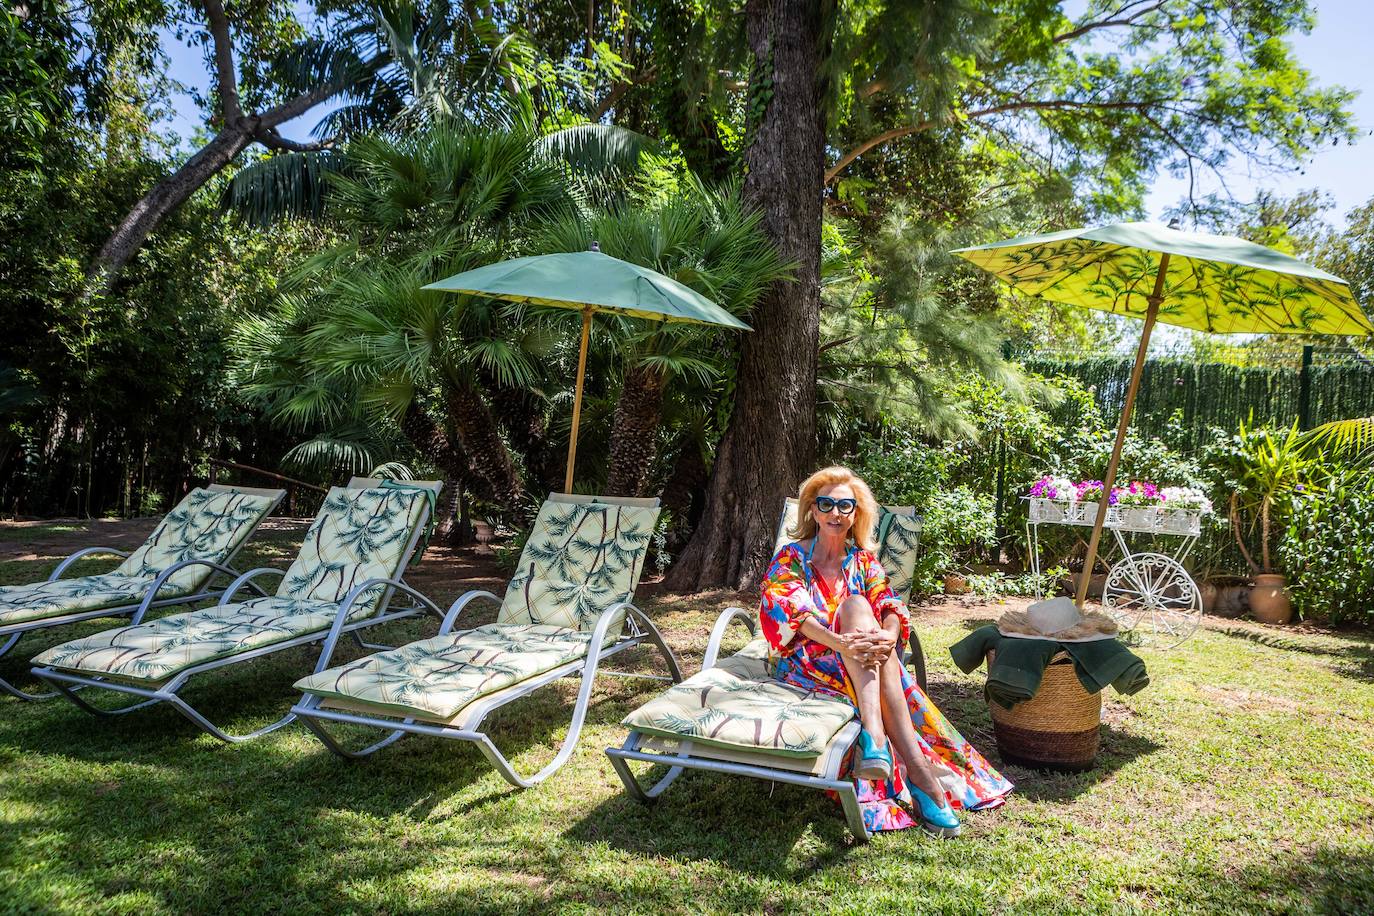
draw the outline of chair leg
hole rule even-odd
[[[913,625],[910,630],[909,644],[910,648],[910,657],[916,681],[923,693],[927,691],[927,670],[923,651],[918,634]]]
[[[42,693],[30,693],[14,685],[3,678],[0,678],[0,691],[21,700],[28,701],[40,701],[50,699],[60,695],[56,690]],[[0,649],[0,657],[4,657],[25,634],[21,632],[13,634]]]
[[[844,786],[834,790],[839,796],[849,827],[855,838],[856,842],[866,843],[870,838],[857,797],[857,792],[853,782],[846,782]]]
[[[321,701],[318,696],[308,695],[304,701],[292,709],[297,714],[303,724],[332,752],[338,756],[347,759],[362,759],[394,743],[408,733],[402,730],[393,730],[383,739],[358,751],[353,751],[346,748],[331,735],[321,722],[309,713],[318,707]],[[405,719],[404,724],[411,724],[414,719]]]
[[[154,705],[163,701],[157,697],[142,699],[128,705],[112,709],[105,709],[92,705],[77,695],[76,691],[84,689],[85,685],[72,685],[59,681],[47,681],[57,688],[52,695],[62,695],[83,711],[96,716],[105,717],[112,717],[125,714]]]
[[[647,638],[658,648],[669,670],[670,675],[674,683],[680,683],[683,679],[679,664],[668,646],[661,633],[651,620],[642,612],[633,607],[630,611],[639,625],[645,629]]]
[[[641,804],[652,805],[685,770],[680,766],[669,766],[667,773],[652,785],[646,788],[641,784],[630,768],[628,760],[618,755],[614,748],[607,748],[606,752],[615,771],[629,794]],[[623,748],[632,750],[638,747],[638,736],[632,736]]]
[[[215,738],[229,744],[243,743],[273,732],[293,722],[297,717],[295,713],[291,712],[268,725],[243,735],[232,735],[219,728],[175,693],[166,693],[158,699],[169,703],[182,715]]]

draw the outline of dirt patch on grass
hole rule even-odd
[[[1227,709],[1248,712],[1267,712],[1282,711],[1296,714],[1304,711],[1304,707],[1288,698],[1262,692],[1236,688],[1219,687],[1204,684],[1199,686],[1199,692],[1218,705]]]

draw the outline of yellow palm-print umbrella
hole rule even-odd
[[[1189,232],[1138,222],[1018,238],[953,252],[1004,280],[1014,289],[1053,301],[1143,319],[1144,323],[1111,458],[1104,479],[1104,497],[1100,502],[1075,600],[1082,607],[1103,527],[1125,437],[1153,327],[1157,321],[1212,333],[1282,333],[1366,336],[1374,333],[1374,325],[1356,302],[1346,282],[1291,256],[1238,238]]]

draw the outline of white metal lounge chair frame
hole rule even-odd
[[[743,747],[734,748],[722,755],[709,746],[695,746],[691,740],[677,740],[675,748],[660,750],[648,749],[646,743],[649,737],[639,730],[631,730],[621,748],[606,748],[606,754],[629,794],[641,803],[652,804],[687,769],[738,775],[835,792],[839,798],[852,834],[859,843],[869,839],[853,781],[841,777],[840,771],[847,754],[858,738],[862,726],[856,715],[831,738],[824,751],[816,758],[799,758],[796,770],[782,766],[777,757]],[[723,639],[731,623],[737,619],[748,631],[751,638],[757,635],[758,612],[732,606],[721,613],[712,630],[702,665],[703,672],[715,666]],[[642,786],[628,765],[630,761],[669,766],[667,773],[649,787]],[[910,641],[921,688],[925,689],[925,670],[919,641],[913,626]],[[758,764],[739,762],[751,756],[759,756]],[[904,506],[899,512],[915,515],[915,510]]]
[[[641,803],[652,804],[687,769],[738,775],[835,792],[840,800],[850,829],[857,841],[866,842],[868,838],[854,784],[840,775],[840,769],[849,750],[858,739],[861,727],[857,715],[836,732],[813,767],[799,765],[796,770],[779,767],[771,761],[749,764],[714,755],[712,747],[697,747],[689,739],[678,742],[675,750],[656,751],[644,749],[647,735],[632,729],[621,748],[606,748],[606,754],[629,794]],[[730,624],[737,619],[754,637],[757,614],[738,608],[729,608],[722,612],[713,628],[701,669],[706,670],[715,665],[723,638]],[[667,773],[648,788],[642,786],[630,768],[629,761],[669,766]],[[744,747],[729,752],[732,757],[748,756],[751,752]]]
[[[162,571],[149,586],[142,599],[137,602],[18,622],[0,628],[0,658],[4,657],[24,635],[37,631],[98,618],[132,615],[131,625],[139,623],[150,608],[190,604],[215,598],[223,594],[229,586],[212,587],[213,579],[222,574],[233,580],[242,574],[230,564],[252,535],[251,529],[222,563],[199,560],[190,560],[177,563]],[[198,565],[212,567],[212,574],[195,593],[179,597],[155,598],[166,582],[178,570]],[[91,555],[110,555],[127,558],[131,552],[109,547],[96,546],[80,549],[62,560],[45,581],[54,582],[78,560]],[[211,483],[205,489],[217,492],[233,492],[272,497],[272,503],[258,524],[275,510],[285,496],[285,489],[255,488]],[[0,678],[0,692],[28,701],[46,700],[58,696],[58,691],[29,693]],[[266,594],[253,585],[260,594]]]
[[[163,682],[149,686],[141,686],[98,676],[84,675],[48,667],[33,668],[33,675],[49,683],[81,709],[101,717],[118,716],[160,703],[167,703],[205,732],[226,743],[241,743],[263,736],[289,724],[297,718],[294,711],[267,725],[243,735],[231,735],[217,726],[183,699],[178,693],[191,677],[220,668],[246,662],[280,651],[322,641],[326,644],[321,657],[328,658],[342,633],[350,633],[360,645],[369,648],[390,648],[364,642],[356,635],[358,630],[416,616],[428,609],[438,614],[438,608],[426,597],[403,581],[403,574],[429,521],[429,507],[425,505],[408,540],[396,578],[367,580],[351,589],[340,603],[330,630],[312,632],[229,656],[192,665],[178,672]],[[240,589],[247,586],[264,596],[268,594],[250,580],[265,575],[285,576],[285,570],[263,567],[240,574],[224,591],[218,603],[220,607],[229,604]],[[113,709],[103,709],[87,702],[75,692],[84,688],[97,688],[135,697],[131,704]],[[367,589],[380,584],[388,586],[373,614],[353,621],[347,619],[353,606]],[[389,611],[390,600],[397,589],[416,600],[416,605]],[[380,485],[381,480],[355,477],[347,485],[348,490]],[[441,482],[417,481],[412,485],[432,488],[437,493]],[[131,626],[141,622],[141,613],[131,621]]]
[[[541,783],[565,764],[577,747],[599,666],[603,660],[649,641],[661,652],[671,675],[667,676],[618,671],[602,671],[608,676],[679,682],[683,679],[677,661],[653,622],[630,602],[620,602],[606,609],[599,617],[588,643],[588,654],[474,700],[452,718],[444,723],[336,707],[333,700],[309,693],[291,711],[334,753],[344,758],[359,759],[393,744],[408,733],[474,743],[507,783],[518,788],[530,788]],[[580,685],[569,730],[553,760],[531,776],[521,776],[480,725],[490,713],[561,678],[580,676]],[[354,752],[345,748],[324,727],[323,722],[363,725],[389,732],[382,740]],[[457,599],[443,616],[438,635],[452,633],[460,615],[476,599],[490,600],[499,606],[503,599],[490,592],[473,589]],[[600,502],[619,505],[657,505],[657,500],[575,496],[555,493],[550,499],[566,502]],[[627,631],[605,646],[607,632],[614,618],[623,613]],[[316,668],[316,674],[328,669],[335,636],[330,638]]]

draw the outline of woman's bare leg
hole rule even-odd
[[[937,780],[932,766],[921,749],[902,684],[902,666],[894,650],[884,662],[879,675],[880,692],[885,723],[894,745],[905,766],[905,771],[910,782],[941,805],[946,801],[944,791]]]
[[[890,739],[895,750],[903,762],[909,781],[937,802],[944,802],[944,793],[920,747],[902,685],[902,668],[894,649],[879,669],[867,669],[845,662],[859,700],[859,712],[862,723],[880,746],[885,736]],[[864,597],[851,595],[842,602],[839,611],[841,630],[845,632],[874,631],[881,629],[871,606]],[[865,690],[872,692],[871,707],[865,708]],[[875,720],[883,722],[879,728],[872,727]]]
[[[861,723],[873,739],[875,746],[882,748],[887,742],[887,737],[881,699],[878,669],[864,668],[841,655],[841,660],[844,665],[854,689]],[[838,616],[841,632],[854,632],[879,629],[868,601],[858,596],[850,596],[843,601],[839,609]]]

